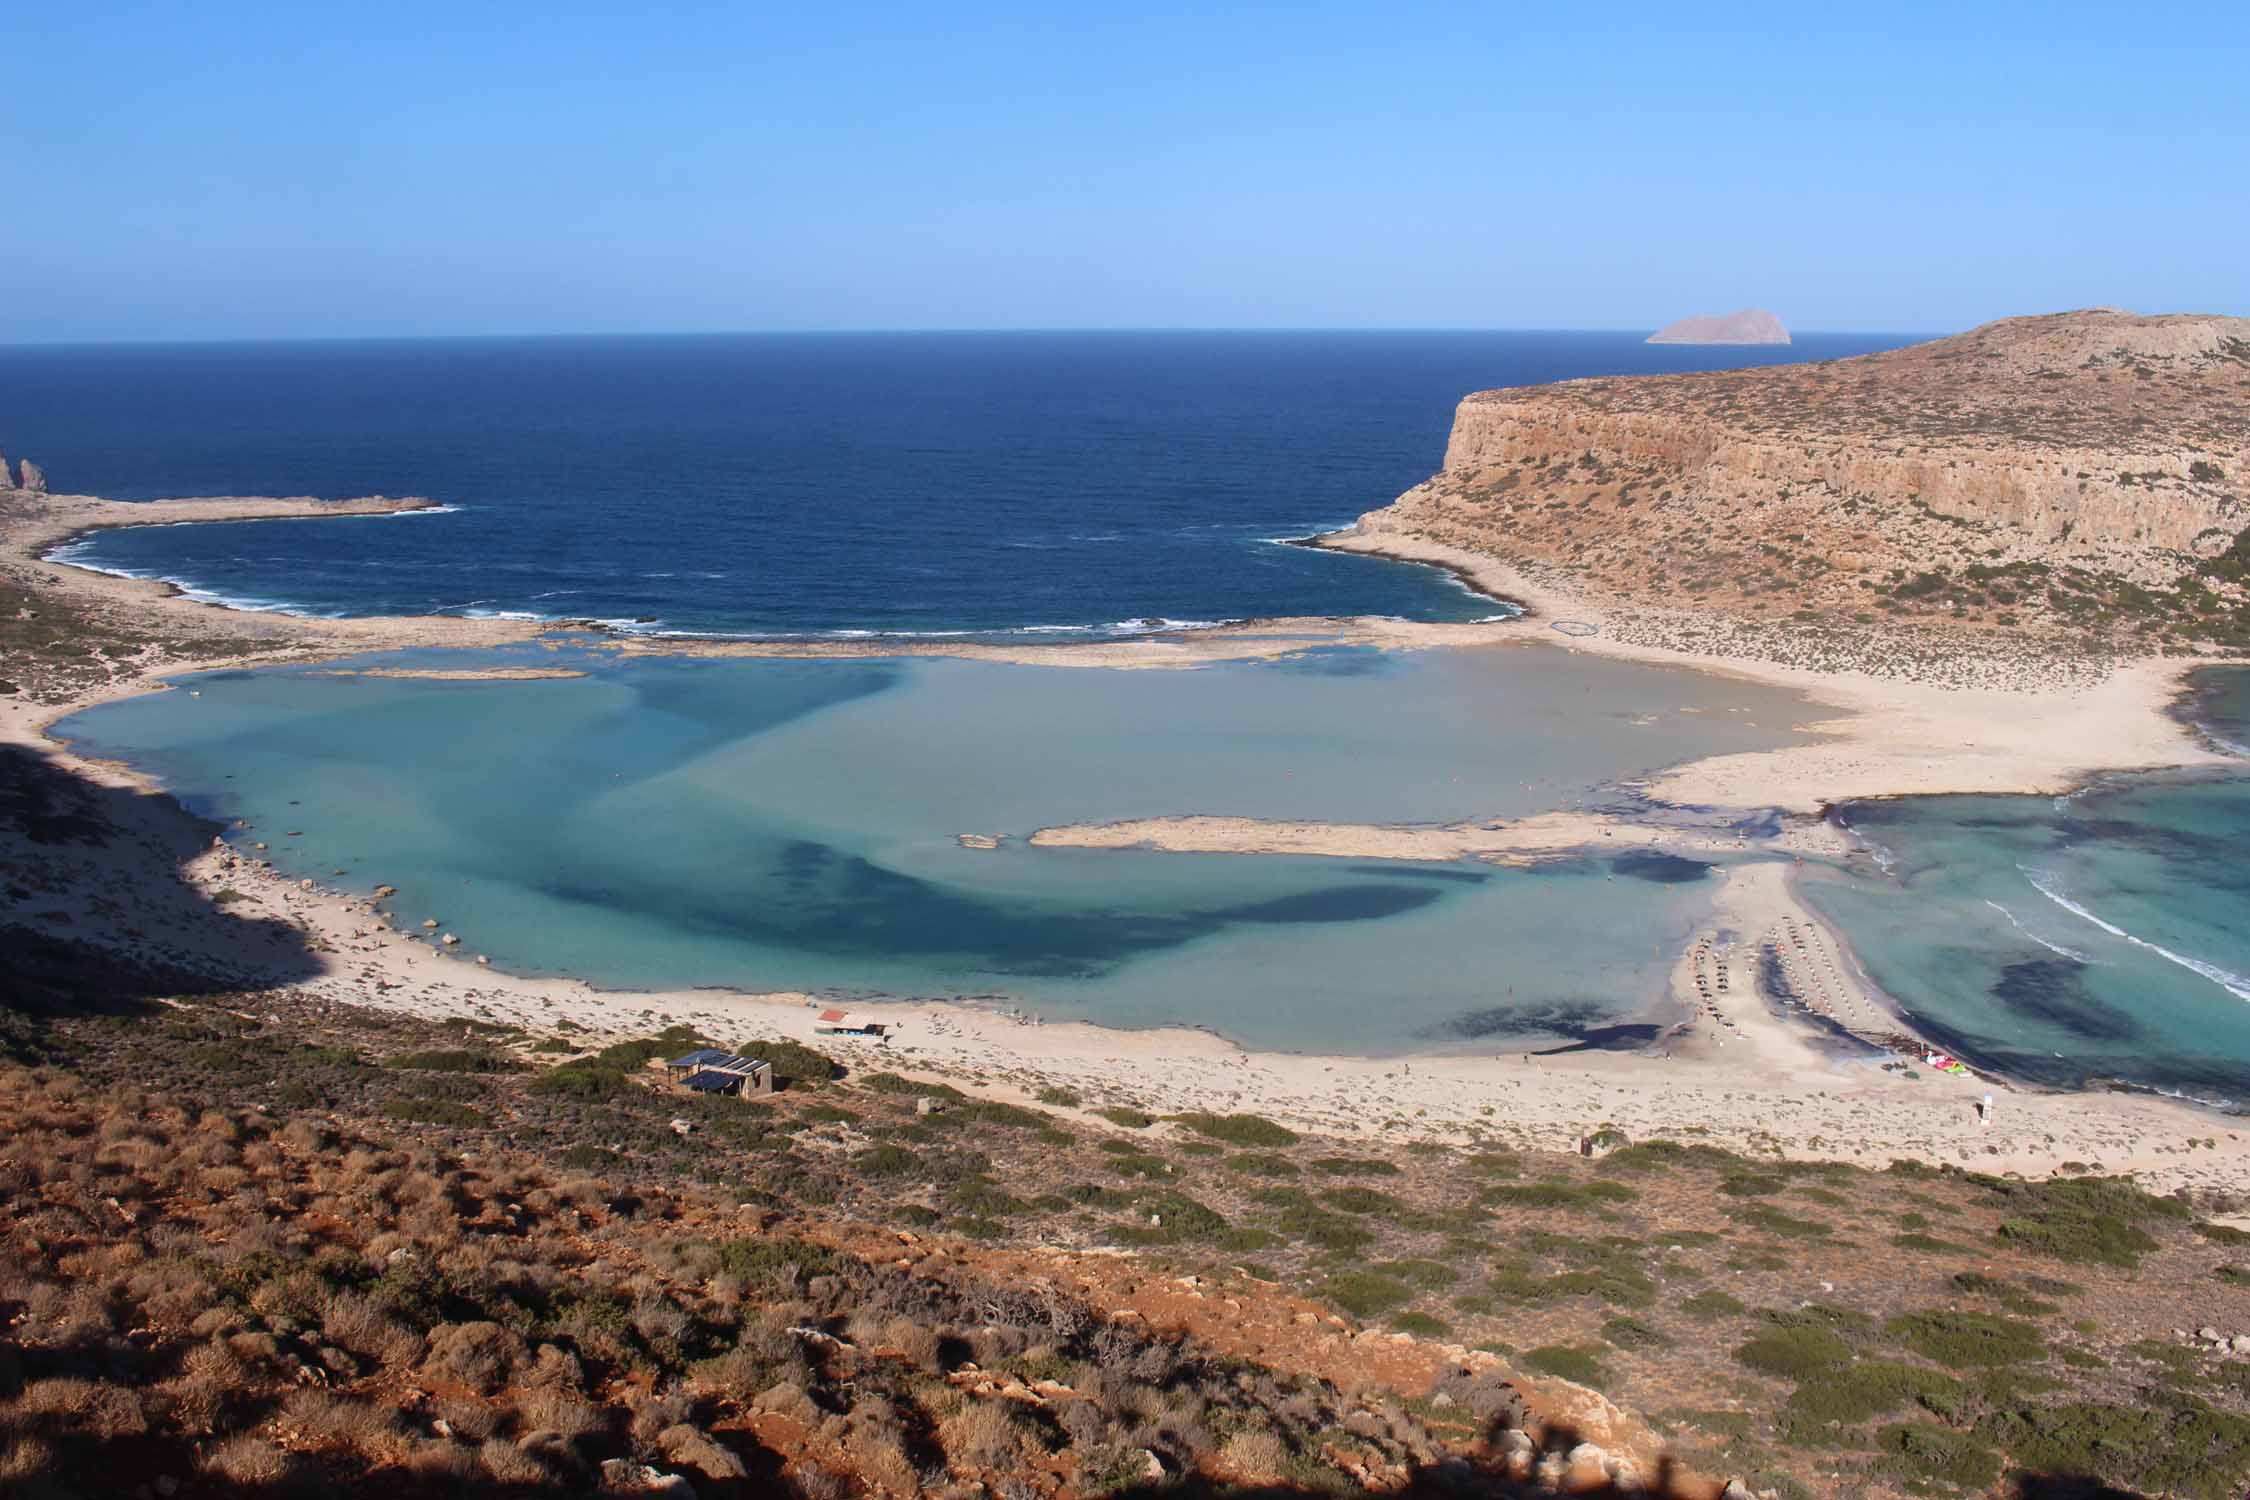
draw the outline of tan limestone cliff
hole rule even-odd
[[[2239,597],[2205,565],[2250,526],[2250,319],[2144,316],[2097,310],[2000,322],[1932,343],[1847,360],[1672,376],[1595,379],[1476,393],[1460,402],[1442,471],[1358,524],[1359,539],[1414,538],[1484,555],[1616,598],[1701,606],[1752,619],[1806,614],[1885,625],[1902,619],[1992,631],[2222,635],[2239,627]]]

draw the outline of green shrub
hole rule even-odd
[[[1558,1208],[1580,1206],[1581,1200],[1576,1190],[1565,1182],[1541,1181],[1523,1184],[1504,1184],[1487,1187],[1478,1193],[1478,1202],[1487,1206],[1525,1208]]]
[[[485,1074],[513,1071],[519,1066],[514,1059],[482,1049],[455,1048],[425,1050],[407,1054],[390,1060],[390,1065],[395,1068],[438,1072]]]
[[[1801,1380],[1843,1367],[1854,1357],[1851,1345],[1827,1328],[1809,1325],[1784,1325],[1765,1330],[1735,1349],[1734,1359],[1755,1371],[1790,1380]]]
[[[657,1057],[668,1058],[710,1045],[709,1041],[692,1027],[677,1024],[651,1038],[616,1043],[595,1054],[595,1061],[604,1067],[625,1071],[643,1067]]]
[[[1282,1208],[1276,1220],[1276,1228],[1288,1238],[1302,1241],[1320,1249],[1345,1253],[1363,1250],[1376,1239],[1374,1232],[1359,1224],[1309,1205],[1292,1205]]]
[[[1995,1233],[2003,1242],[2065,1260],[2132,1268],[2157,1242],[2139,1226],[2163,1220],[2190,1220],[2194,1215],[2183,1203],[2150,1195],[2128,1179],[2095,1177],[2060,1178],[2033,1183],[1979,1176],[1969,1179],[2013,1210]]]
[[[1622,1315],[1607,1319],[1602,1326],[1602,1335],[1607,1342],[1621,1349],[1650,1349],[1670,1347],[1676,1341],[1656,1327],[1637,1318]]]
[[[1546,1345],[1526,1351],[1521,1361],[1525,1367],[1596,1389],[1603,1389],[1613,1377],[1599,1359],[1599,1350],[1585,1347]]]
[[[831,1056],[807,1045],[788,1039],[754,1039],[738,1046],[733,1050],[740,1055],[768,1062],[772,1066],[781,1086],[816,1088],[842,1076],[844,1070]],[[936,1090],[922,1085],[915,1092],[932,1094]]]
[[[863,1151],[854,1158],[854,1165],[861,1174],[875,1178],[882,1178],[908,1175],[920,1171],[923,1165],[921,1158],[908,1149],[893,1144],[881,1144]]]
[[[1739,1316],[1748,1311],[1746,1305],[1729,1294],[1719,1290],[1712,1289],[1699,1292],[1688,1298],[1681,1304],[1680,1311],[1690,1317],[1703,1321],[1709,1321],[1724,1317]]]
[[[1214,1238],[1216,1247],[1230,1254],[1249,1254],[1272,1248],[1282,1243],[1281,1236],[1268,1230],[1251,1226],[1232,1226]]]
[[[1330,1276],[1319,1287],[1320,1294],[1343,1310],[1359,1318],[1369,1318],[1409,1302],[1414,1292],[1401,1280],[1370,1271],[1353,1271]]]
[[[1393,1317],[1390,1325],[1394,1330],[1422,1338],[1442,1338],[1450,1336],[1452,1330],[1450,1325],[1435,1317],[1419,1311],[1410,1310]]]
[[[1833,1232],[1828,1225],[1818,1221],[1797,1218],[1763,1203],[1753,1203],[1730,1210],[1730,1217],[1747,1226],[1757,1228],[1785,1238],[1826,1238]]]
[[[626,1075],[616,1069],[594,1065],[591,1059],[580,1058],[562,1063],[534,1078],[527,1087],[533,1092],[580,1099],[599,1099],[615,1094],[626,1085]]]
[[[402,1121],[465,1129],[487,1128],[491,1122],[483,1113],[457,1101],[447,1099],[409,1096],[395,1096],[384,1103],[383,1114]]]
[[[1206,1112],[1190,1112],[1166,1117],[1196,1133],[1232,1145],[1270,1148],[1295,1144],[1300,1139],[1295,1132],[1273,1121],[1251,1114],[1235,1114],[1219,1115]]]
[[[2016,1320],[1961,1311],[1940,1309],[1901,1315],[1888,1322],[1885,1332],[1917,1353],[1947,1368],[2014,1365],[2042,1361],[2048,1353],[2036,1327]]]
[[[1605,1171],[1656,1171],[1678,1166],[1702,1166],[1730,1170],[1740,1165],[1740,1159],[1720,1148],[1703,1144],[1685,1143],[1664,1139],[1653,1139],[1620,1148],[1602,1159],[1599,1169]]]
[[[990,1180],[979,1175],[971,1175],[955,1184],[948,1195],[948,1204],[958,1212],[987,1219],[1008,1217],[1026,1212],[1031,1205],[1014,1196]]]
[[[2088,1475],[2152,1494],[2189,1496],[2197,1500],[2236,1500],[2250,1476],[2250,1418],[2218,1410],[2198,1398],[2176,1391],[2148,1390],[2132,1407],[2080,1401],[2044,1408],[2026,1407],[1992,1413],[1977,1421],[1976,1436],[2007,1452],[2016,1463],[2035,1471]]]
[[[1790,1395],[1785,1407],[1785,1418],[1801,1439],[1807,1430],[1859,1425],[1917,1400],[1935,1408],[1953,1405],[1960,1393],[1959,1383],[1942,1374],[1917,1366],[1898,1363],[1864,1362],[1807,1375]]]
[[[955,1103],[965,1103],[969,1097],[958,1089],[943,1083],[911,1080],[890,1071],[863,1075],[857,1079],[857,1086],[868,1091],[889,1095],[909,1097],[933,1097]]]
[[[1368,1269],[1404,1280],[1416,1287],[1424,1289],[1438,1289],[1452,1285],[1460,1279],[1461,1273],[1456,1267],[1445,1262],[1427,1259],[1407,1259],[1376,1264]]]
[[[1075,1108],[1082,1102],[1081,1096],[1069,1088],[1049,1085],[1040,1089],[1036,1097],[1040,1103],[1059,1108]]]
[[[1108,1106],[1095,1111],[1099,1116],[1121,1127],[1132,1129],[1145,1129],[1155,1124],[1155,1117],[1136,1109],[1120,1106]]]
[[[1924,1423],[1903,1423],[1884,1427],[1877,1436],[1880,1447],[1890,1456],[1882,1465],[1909,1479],[1944,1484],[1971,1491],[1989,1491],[2001,1474],[2000,1457],[1968,1435]]]
[[[1295,1163],[1285,1157],[1269,1153],[1242,1153],[1229,1158],[1227,1165],[1233,1169],[1250,1175],[1274,1178],[1298,1177],[1300,1170]]]
[[[1891,1236],[1890,1243],[1893,1247],[1924,1253],[1959,1253],[1965,1248],[1918,1232],[1910,1232]]]
[[[1310,1164],[1314,1170],[1328,1176],[1398,1176],[1400,1169],[1393,1163],[1378,1159],[1343,1157],[1324,1157],[1313,1160]]]
[[[816,1275],[835,1274],[849,1263],[837,1252],[813,1243],[784,1237],[761,1237],[730,1240],[718,1246],[719,1270],[748,1284],[796,1288]]]
[[[1997,1238],[2008,1244],[2070,1262],[2105,1264],[2125,1268],[2136,1267],[2141,1255],[2157,1249],[2157,1242],[2139,1227],[2113,1215],[2054,1213],[2004,1220],[1995,1232]]]
[[[1368,1188],[1356,1186],[1347,1186],[1326,1190],[1320,1194],[1321,1201],[1328,1206],[1348,1213],[1361,1215],[1378,1214],[1399,1214],[1406,1206],[1393,1196]]]

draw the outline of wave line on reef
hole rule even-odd
[[[2056,889],[2054,878],[2018,865],[2019,870],[2033,887],[2056,904],[2107,932],[2137,946],[2148,950],[2219,985],[2240,1000],[2250,1001],[2250,979],[2214,964],[2179,953],[2139,937],[2097,916]]]
[[[2010,909],[1995,901],[1987,899],[1985,904],[2002,914],[2017,932],[2052,952],[2079,963],[2091,965],[2094,961],[2090,956],[2051,941],[2028,929]]]

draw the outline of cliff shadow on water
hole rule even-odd
[[[0,745],[0,1056],[29,1062],[45,1055],[44,1019],[88,1012],[160,1015],[159,1000],[291,984],[318,976],[322,965],[299,929],[284,921],[241,913],[225,889],[212,898],[183,876],[182,867],[210,845],[218,826],[189,814],[168,796],[95,782],[28,748]]]

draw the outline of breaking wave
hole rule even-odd
[[[2096,915],[2061,892],[2054,877],[2019,865],[2019,869],[2031,885],[2050,901],[2108,933],[2218,984],[2239,999],[2250,1002],[2250,979],[2214,964],[2179,953],[2139,937]]]

